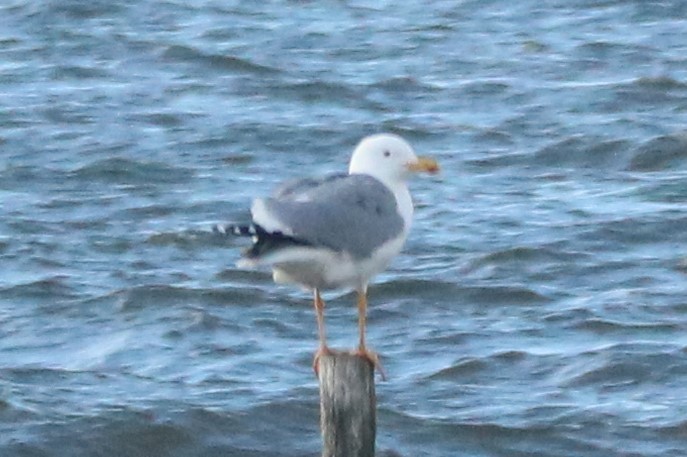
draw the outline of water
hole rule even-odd
[[[388,130],[405,136],[420,153],[436,155],[444,168],[441,176],[413,182],[417,214],[406,250],[371,288],[368,342],[381,355],[390,380],[378,383],[378,451],[382,456],[683,456],[687,447],[687,229],[687,44],[687,6],[681,1],[440,1],[400,5],[396,2],[7,1],[0,8],[0,456],[313,456],[319,453],[317,384],[310,368],[317,334],[308,294],[272,284],[269,272],[235,269],[242,243],[228,244],[210,235],[212,223],[245,220],[250,200],[290,177],[344,170],[352,147],[365,134]],[[356,339],[354,297],[344,293],[328,293],[327,322],[333,347],[352,347]]]

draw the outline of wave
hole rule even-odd
[[[669,76],[658,76],[654,77],[641,77],[635,80],[633,84],[637,86],[655,90],[659,90],[663,91],[670,90],[683,90],[687,89],[687,83],[678,80]]]
[[[317,79],[312,80],[275,83],[262,89],[273,97],[291,99],[318,105],[329,103],[338,103],[344,105],[348,105],[352,103],[365,103],[365,97],[353,86],[340,83]]]
[[[481,286],[463,286],[456,283],[433,280],[413,279],[391,281],[381,284],[374,285],[374,296],[384,300],[405,299],[414,297],[420,300],[431,300],[442,301],[449,297],[457,301],[472,303],[478,303],[498,305],[509,304],[526,304],[548,302],[549,298],[523,286],[497,285],[493,284]]]
[[[678,330],[682,327],[678,323],[658,322],[651,323],[637,322],[624,322],[600,318],[589,318],[575,325],[577,329],[589,331],[599,334],[603,334],[614,333],[620,331],[664,332],[669,332]]]
[[[87,20],[104,16],[116,16],[122,12],[124,7],[109,1],[103,0],[96,0],[89,2],[85,2],[70,0],[46,5],[47,7],[42,10],[44,14],[49,15],[48,17],[64,15],[76,20]]]
[[[439,88],[413,77],[407,76],[399,76],[381,80],[373,83],[368,86],[369,88],[378,89],[391,92],[407,93],[410,91],[417,91],[418,93],[435,92],[440,92]]]
[[[685,362],[685,352],[679,347],[674,345],[645,342],[619,343],[604,345],[597,348],[575,354],[565,369],[560,372],[560,385],[566,387],[591,387],[600,389],[623,388],[651,383],[657,383],[668,382],[676,376]]]
[[[22,299],[39,299],[62,300],[70,300],[79,296],[75,289],[67,283],[69,277],[65,276],[56,276],[52,277],[10,286],[0,289],[0,293],[7,298],[11,298],[15,300]]]
[[[128,184],[141,184],[156,183],[173,184],[186,182],[194,175],[190,169],[158,162],[141,161],[122,157],[115,157],[96,161],[73,170],[70,174],[75,179],[86,181],[101,181]]]
[[[535,152],[534,159],[538,166],[571,166],[587,168],[620,168],[623,163],[623,157],[628,155],[630,147],[630,142],[622,139],[607,139],[577,135],[547,145]]]
[[[633,154],[627,169],[633,171],[657,171],[671,169],[676,169],[683,170],[687,165],[687,132],[681,132],[670,135],[664,135],[653,138],[637,148]]]
[[[519,246],[496,251],[486,254],[478,259],[473,263],[478,267],[487,264],[522,263],[528,263],[532,262],[539,263],[545,261],[555,262],[564,261],[571,261],[578,258],[582,255],[578,253],[565,253],[541,247],[534,247]]]
[[[260,288],[244,285],[240,288],[232,287],[221,289],[192,288],[181,286],[172,286],[165,284],[149,284],[118,291],[116,294],[121,297],[120,302],[120,310],[124,312],[147,308],[167,307],[176,304],[209,306],[213,304],[222,306],[231,305],[243,306],[266,303],[265,291]]]
[[[684,229],[687,225],[687,216],[683,216],[679,213],[669,212],[668,211],[651,215],[644,215],[613,218],[603,221],[596,221],[590,230],[579,235],[579,239],[596,242],[601,241],[607,245],[612,242],[616,243],[620,246],[627,245],[638,245],[650,243],[661,243],[669,239],[676,243],[687,240],[687,233]]]
[[[162,55],[163,60],[174,62],[189,63],[195,65],[201,65],[203,68],[229,72],[242,73],[246,73],[263,76],[280,73],[278,69],[269,66],[258,64],[250,60],[229,55],[225,55],[208,53],[203,52],[193,47],[181,45],[173,45],[166,48]]]

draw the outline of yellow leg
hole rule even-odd
[[[358,291],[357,296],[358,315],[359,333],[359,344],[358,348],[360,352],[366,352],[365,342],[366,324],[367,302],[366,292]]]
[[[386,376],[378,356],[375,352],[367,349],[365,340],[366,328],[367,298],[365,290],[357,292],[358,319],[359,327],[359,344],[357,352],[358,355],[368,360],[380,373],[383,380],[385,380]]]
[[[319,346],[313,360],[313,369],[318,377],[319,375],[319,360],[321,356],[330,354],[333,352],[327,347],[326,339],[324,317],[324,312],[325,304],[321,297],[319,290],[315,288],[314,293],[314,303],[317,319],[319,342]]]
[[[320,350],[327,348],[326,339],[324,319],[324,309],[325,305],[321,297],[319,290],[315,288],[314,293],[314,304],[316,312],[317,322],[318,327],[319,345]]]

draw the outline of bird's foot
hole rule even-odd
[[[365,347],[360,347],[352,354],[367,360],[371,364],[375,370],[379,372],[382,380],[386,382],[386,374],[384,370],[379,357],[377,353],[368,349]]]
[[[319,361],[322,356],[327,356],[336,354],[337,352],[324,345],[319,347],[319,348],[315,354],[313,360],[313,370],[319,379]]]

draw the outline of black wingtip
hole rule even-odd
[[[259,226],[256,226],[257,232],[253,237],[253,245],[243,253],[246,258],[258,258],[268,253],[276,251],[284,248],[296,246],[308,246],[309,243],[290,236],[285,235],[281,232],[267,232]]]
[[[213,227],[213,232],[219,235],[226,236],[246,236],[253,237],[259,235],[263,231],[260,226],[255,224],[243,225],[225,224],[227,225],[218,224]]]
[[[257,258],[269,252],[291,246],[300,246],[309,245],[309,243],[284,234],[278,231],[274,232],[268,232],[258,224],[253,223],[246,225],[242,225],[228,224],[224,225],[220,224],[213,226],[213,232],[223,237],[236,236],[252,238],[253,243],[248,249],[243,252],[243,256],[249,258]]]

